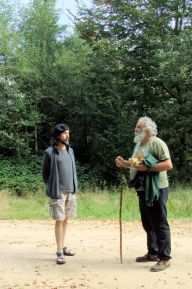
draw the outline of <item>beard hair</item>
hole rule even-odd
[[[60,140],[61,143],[67,146],[69,146],[69,140]]]
[[[141,142],[145,136],[145,131],[143,130],[139,133],[135,133],[134,142],[135,143],[141,143]]]

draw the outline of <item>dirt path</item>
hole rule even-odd
[[[135,262],[135,257],[146,252],[145,239],[145,235],[139,222],[123,222],[123,264],[120,264],[119,257],[119,228],[118,221],[71,221],[68,230],[67,240],[69,245],[78,253],[73,257],[67,257],[67,264],[59,266],[55,264],[55,246],[53,229],[54,225],[53,221],[0,221],[0,289],[38,289],[86,288],[93,289],[166,289],[192,289],[192,252],[191,248],[192,238],[192,221],[179,221],[171,222],[172,240],[172,263],[170,268],[162,272],[149,272],[151,264],[140,264]]]

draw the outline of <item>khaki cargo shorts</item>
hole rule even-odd
[[[61,199],[50,199],[50,203],[49,201],[50,207],[49,212],[51,217],[55,220],[65,220],[65,218],[71,217],[75,217],[76,215],[77,207],[76,194],[68,193],[61,193]]]

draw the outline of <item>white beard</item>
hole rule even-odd
[[[145,136],[145,131],[143,130],[139,133],[135,133],[134,142],[137,143],[141,143],[141,142]]]

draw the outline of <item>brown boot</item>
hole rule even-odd
[[[158,263],[151,267],[150,271],[154,272],[158,272],[164,270],[170,266],[170,261],[168,260],[160,260]]]
[[[142,256],[136,258],[136,262],[155,262],[159,260],[157,256],[158,255],[154,255],[147,253],[146,255]]]

